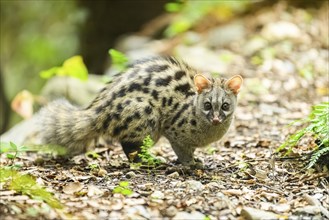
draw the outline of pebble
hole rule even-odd
[[[99,177],[103,177],[107,175],[107,171],[104,169],[100,168],[97,174]]]
[[[264,39],[260,37],[254,37],[246,43],[243,47],[243,51],[242,51],[244,55],[248,56],[252,55],[263,48],[267,46],[267,41]]]
[[[129,171],[131,172],[126,173],[126,177],[130,179],[136,177],[136,175],[133,171]]]
[[[216,190],[220,188],[219,184],[216,182],[211,182],[209,183],[205,186],[209,188],[208,189],[212,190]]]
[[[205,188],[203,184],[201,182],[194,180],[187,180],[186,183],[190,188],[196,191],[201,191]]]
[[[176,171],[168,175],[169,178],[178,178],[179,177],[179,173]]]
[[[207,217],[205,215],[200,212],[196,211],[192,211],[191,213],[182,211],[183,212],[178,212],[173,219],[174,220],[183,220],[181,219],[188,220],[203,220]]]
[[[227,45],[234,41],[239,41],[245,38],[246,32],[245,34],[245,29],[242,22],[232,22],[232,23],[212,29],[209,33],[207,42],[210,47],[222,47]]]
[[[302,34],[301,31],[298,26],[290,22],[284,21],[280,21],[276,22],[273,22],[268,24],[262,29],[261,34],[265,39],[272,41],[274,41],[286,39],[295,39],[299,38]]]
[[[178,210],[177,209],[175,206],[169,206],[166,210],[166,214],[167,216],[172,217],[176,215]]]
[[[151,198],[153,199],[157,199],[161,200],[164,199],[164,193],[163,193],[160,191],[155,191],[151,194]]]

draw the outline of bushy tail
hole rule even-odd
[[[87,149],[98,136],[97,132],[93,128],[93,118],[88,110],[80,109],[70,104],[67,100],[61,99],[52,102],[40,110],[37,116],[38,119],[36,123],[37,131],[36,135],[42,144],[53,145],[58,145],[67,148],[69,154],[72,155],[78,154],[86,151]]]

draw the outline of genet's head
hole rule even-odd
[[[200,111],[205,117],[207,121],[213,125],[218,125],[223,123],[228,117],[232,115],[236,107],[237,101],[237,95],[242,85],[243,81],[242,77],[240,75],[236,75],[231,78],[227,80],[222,80],[218,79],[212,80],[208,79],[205,75],[201,74],[197,74],[194,78],[194,82],[196,90],[198,94],[196,104],[197,111]]]

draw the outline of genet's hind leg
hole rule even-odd
[[[141,148],[142,144],[141,142],[137,142],[121,141],[121,143],[123,150],[127,157],[130,162],[132,162],[136,163],[141,162],[141,159],[138,154],[141,153]]]

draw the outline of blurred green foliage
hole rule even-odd
[[[31,197],[32,199],[39,200],[46,202],[47,204],[53,208],[62,209],[63,207],[61,203],[49,192],[43,187],[37,183],[34,177],[28,174],[24,174],[15,170],[10,169],[0,168],[0,181],[1,183],[5,183],[5,188],[16,191],[18,193]]]
[[[126,69],[128,65],[128,62],[129,60],[125,54],[121,52],[114,49],[110,49],[109,52],[110,58],[111,56],[112,65],[115,69],[121,72],[122,71]]]
[[[84,81],[88,79],[88,71],[86,66],[85,65],[81,56],[74,56],[64,61],[64,62],[62,66],[58,66],[50,68],[51,69],[45,70],[40,72],[40,76],[43,78],[48,79],[56,75],[57,76],[68,76],[72,77],[77,78]]]
[[[176,0],[165,5],[165,11],[173,13],[178,13],[176,18],[174,20],[164,32],[166,37],[172,37],[184,32],[190,29],[199,21],[207,15],[211,15],[215,17],[219,20],[225,20],[232,17],[236,12],[244,11],[249,4],[250,4],[250,0],[239,1],[215,0],[204,0],[200,1],[188,0]]]
[[[0,57],[1,67],[5,84],[5,89],[7,97],[11,100],[21,89],[25,89],[37,94],[45,81],[39,77],[38,73],[43,69],[61,64],[66,59],[72,56],[77,52],[79,40],[77,34],[80,26],[87,16],[86,12],[76,6],[76,1],[47,1],[33,0],[25,1],[21,0],[9,1],[1,1],[0,26],[1,26],[0,37]]]

